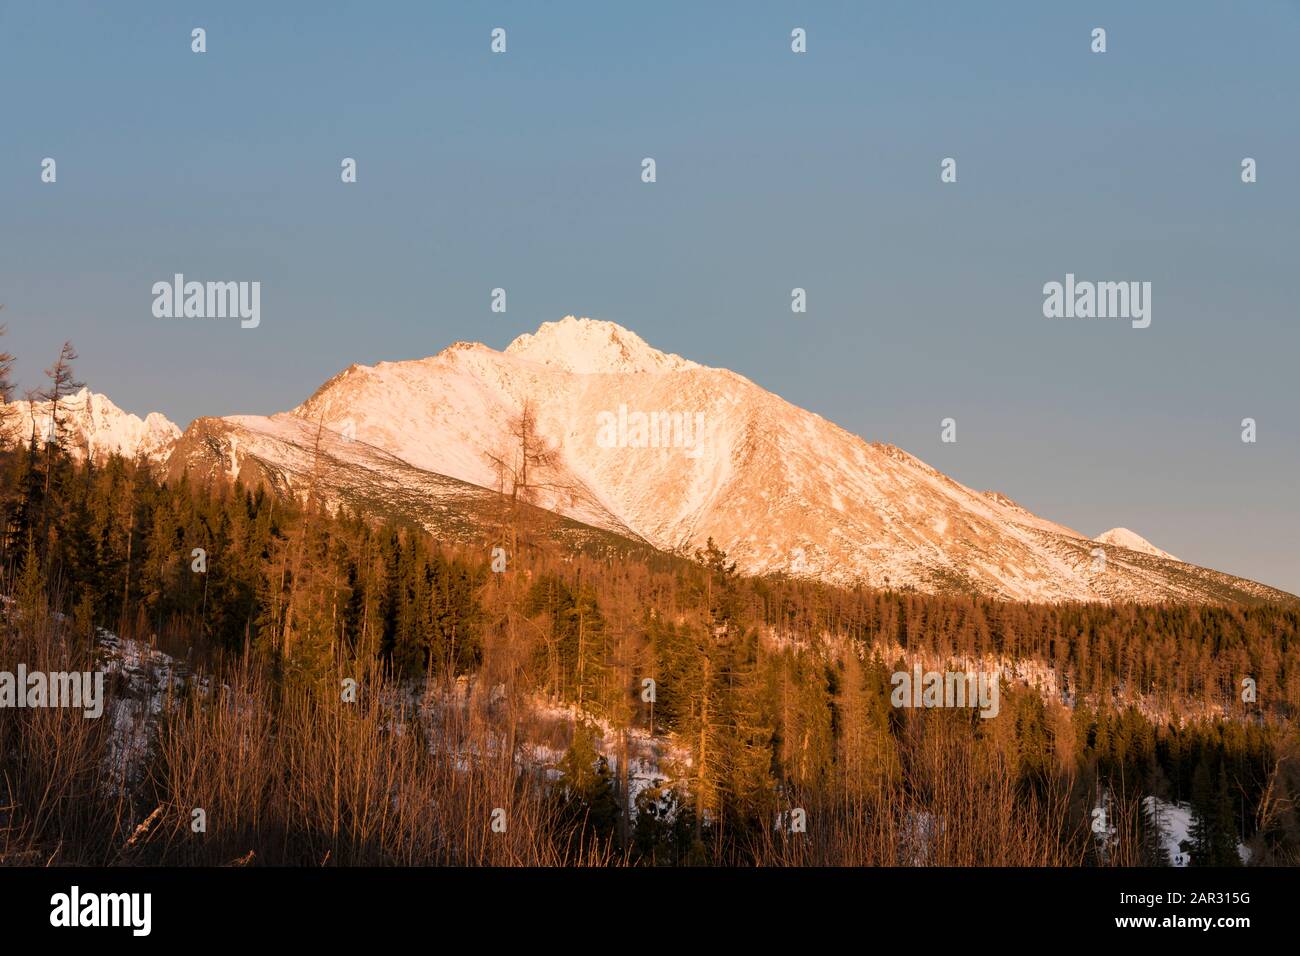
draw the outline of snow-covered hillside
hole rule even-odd
[[[501,352],[478,343],[457,343],[430,358],[347,368],[287,415],[220,419],[223,436],[182,443],[176,457],[192,467],[202,458],[229,471],[252,446],[262,467],[275,468],[302,454],[303,440],[283,438],[287,419],[327,431],[421,473],[443,476],[486,489],[500,487],[491,457],[510,453],[521,409],[530,407],[553,464],[543,470],[537,503],[572,519],[669,550],[694,550],[711,537],[748,573],[782,572],[834,582],[980,593],[1024,600],[1120,600],[1289,599],[1288,595],[1253,583],[1171,560],[1157,549],[1133,548],[1133,538],[1096,541],[1032,513],[999,493],[972,491],[895,446],[868,442],[735,374],[658,351],[618,324],[569,317],[521,336]],[[1094,560],[1100,546],[1108,560]]]
[[[196,419],[177,443],[167,465],[167,476],[174,479],[187,472],[193,481],[222,478],[268,488],[279,495],[306,498],[310,488],[331,511],[341,506],[372,516],[413,520],[446,539],[466,542],[479,541],[487,528],[498,528],[505,511],[503,498],[491,489],[417,467],[377,447],[288,413],[271,416],[238,416]],[[568,546],[649,550],[649,546],[628,529],[597,527],[550,511],[526,505],[522,509],[529,526]]]

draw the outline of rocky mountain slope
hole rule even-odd
[[[510,521],[508,501],[496,491],[417,467],[375,447],[287,413],[269,417],[241,416],[196,419],[177,442],[166,467],[169,479],[188,473],[192,481],[225,478],[267,488],[279,495],[305,498],[310,488],[331,510],[340,506],[374,517],[412,521],[446,539],[462,543],[478,542],[487,537],[504,541]],[[653,552],[653,548],[628,530],[595,527],[551,511],[523,504],[519,523],[532,533],[574,549],[592,552]]]

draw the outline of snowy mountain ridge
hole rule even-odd
[[[182,433],[180,428],[160,413],[152,412],[142,419],[119,408],[106,396],[83,388],[59,401],[58,415],[66,444],[75,459],[84,460],[88,457],[96,461],[114,453],[132,459],[140,455],[155,465],[165,462]],[[7,413],[6,426],[15,439],[44,441],[53,429],[53,403],[49,401],[24,401],[13,401],[3,407]]]

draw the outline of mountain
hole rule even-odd
[[[1177,557],[1158,548],[1142,537],[1127,528],[1118,527],[1105,532],[1095,537],[1094,541],[1103,544],[1107,544],[1174,561],[1180,561]]]
[[[534,470],[540,485],[534,503],[587,529],[672,552],[688,552],[712,538],[748,573],[780,572],[832,582],[976,593],[1029,601],[1092,600],[1296,600],[1285,592],[1172,559],[1156,548],[1133,548],[1135,536],[1096,541],[1030,512],[1002,494],[969,489],[897,447],[864,440],[725,369],[712,368],[654,349],[634,333],[613,323],[568,317],[516,338],[504,351],[461,341],[426,359],[350,366],[286,414],[197,420],[176,445],[167,468],[238,476],[299,494],[314,474],[330,496],[382,513],[403,513],[439,532],[454,514],[464,527],[486,525],[499,478],[492,462],[517,450],[519,418],[527,407],[549,465]]]
[[[184,472],[201,481],[219,477],[264,487],[282,496],[305,497],[314,482],[317,495],[332,509],[341,505],[373,517],[412,520],[440,536],[463,543],[481,541],[487,530],[501,527],[505,519],[505,498],[494,490],[414,466],[380,449],[286,412],[271,417],[245,416],[197,419],[178,440],[166,465],[167,477],[176,479]],[[627,529],[595,527],[540,507],[525,505],[521,507],[530,529],[580,550],[649,552],[655,550]]]
[[[159,413],[150,413],[143,419],[122,410],[104,395],[92,392],[84,387],[60,401],[59,414],[67,446],[74,457],[82,461],[88,456],[97,461],[111,454],[134,458],[140,455],[155,465],[165,463],[182,432],[176,425]],[[26,441],[34,434],[42,440],[52,428],[52,403],[45,401],[15,401],[5,406],[9,416],[5,423],[12,435]]]

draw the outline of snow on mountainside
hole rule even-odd
[[[1128,529],[1120,527],[1109,530],[1097,536],[1093,540],[1098,543],[1107,544],[1174,561],[1180,561],[1177,557],[1158,548],[1145,539]]]
[[[273,416],[238,416],[196,419],[177,443],[167,465],[167,477],[177,479],[184,471],[197,480],[224,478],[267,488],[283,496],[305,497],[314,483],[316,495],[331,509],[341,506],[377,517],[412,520],[445,538],[462,542],[478,541],[485,529],[496,527],[503,518],[503,498],[491,490],[410,465],[378,448],[286,413]],[[600,529],[542,509],[527,507],[531,526],[575,548],[625,551],[649,547],[626,528]]]
[[[143,419],[122,410],[106,397],[84,388],[60,401],[59,414],[67,446],[72,455],[81,461],[89,456],[95,461],[114,453],[130,458],[141,455],[154,464],[165,462],[182,432],[176,425],[159,413],[150,413]],[[42,441],[53,427],[51,419],[52,403],[45,401],[15,401],[5,406],[11,415],[8,426],[15,437],[27,441],[35,434]]]
[[[502,352],[477,343],[456,343],[431,358],[348,367],[301,405],[282,416],[200,420],[206,436],[181,441],[170,467],[241,468],[241,456],[251,454],[262,472],[303,475],[303,437],[285,439],[286,422],[323,428],[355,447],[334,464],[351,475],[341,480],[358,498],[375,472],[372,462],[347,460],[361,450],[384,461],[384,492],[434,475],[484,489],[499,487],[490,456],[509,451],[511,426],[527,404],[554,462],[540,477],[548,487],[538,504],[573,520],[670,551],[693,550],[711,537],[748,573],[781,572],[835,582],[986,594],[1022,600],[1294,600],[1282,592],[1110,541],[1098,542],[1033,514],[1001,494],[969,489],[894,446],[868,442],[727,370],[711,368],[657,350],[616,324],[569,317],[519,337]],[[1108,559],[1098,563],[1091,553],[1100,545]]]

